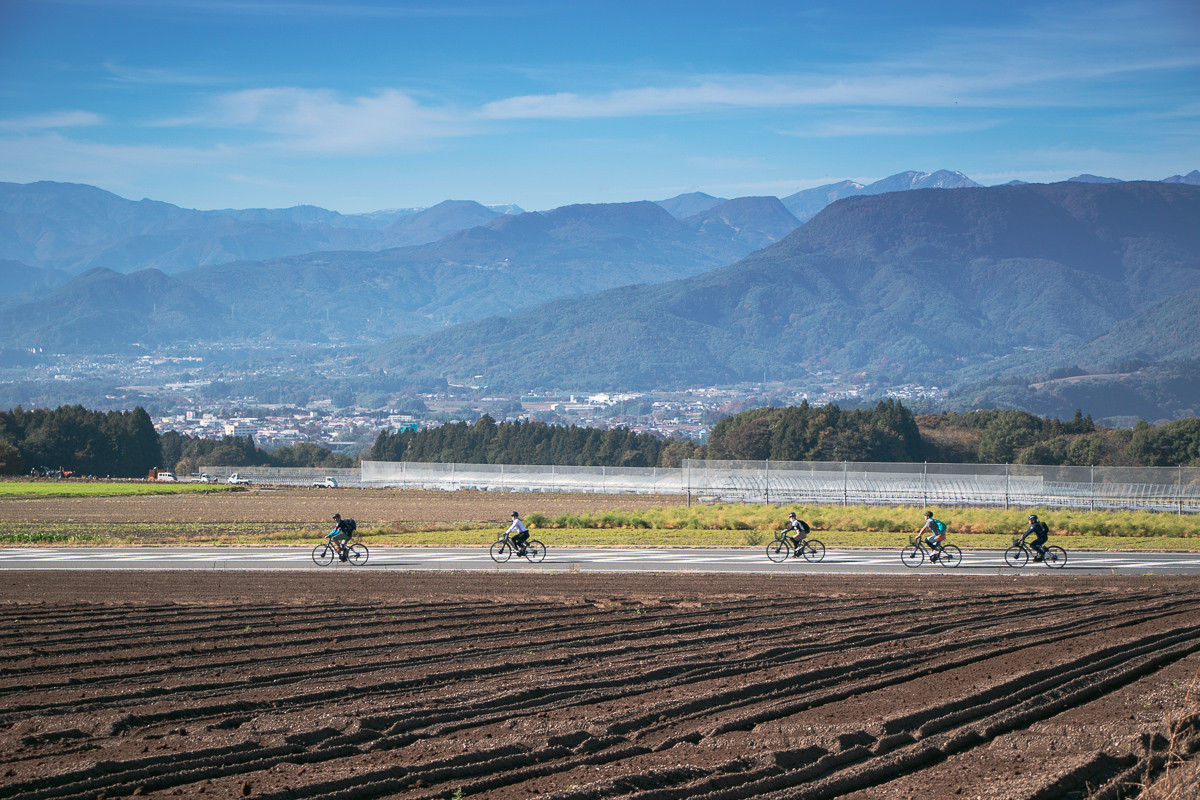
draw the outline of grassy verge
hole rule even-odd
[[[322,527],[304,527],[289,523],[61,523],[36,526],[0,522],[0,545],[67,546],[308,546],[317,544],[327,531]],[[728,548],[763,548],[772,538],[770,531],[689,528],[669,529],[622,528],[534,528],[532,535],[550,547],[658,548],[667,547]],[[497,528],[408,530],[381,529],[362,525],[356,538],[372,546],[445,547],[488,547],[496,538]],[[1095,535],[1086,533],[1055,533],[1049,540],[1069,550],[1121,550],[1200,551],[1200,538]],[[898,550],[908,543],[908,532],[821,530],[811,534],[832,548],[894,548]],[[951,534],[947,540],[964,549],[1003,549],[1011,544],[1011,534]]]
[[[590,514],[566,514],[554,517],[534,513],[525,517],[528,523],[540,529],[627,529],[655,531],[686,530],[758,531],[767,534],[784,526],[788,511],[795,511],[817,531],[881,533],[907,533],[922,527],[924,509],[905,506],[777,506],[746,504],[718,504],[709,506],[675,507],[626,512],[612,511]],[[1200,515],[1180,515],[1145,512],[1110,512],[1064,511],[1040,508],[988,509],[929,507],[936,517],[947,523],[951,536],[985,534],[1008,536],[1026,530],[1028,513],[1036,513],[1049,524],[1053,535],[1083,535],[1128,538],[1200,538]]]
[[[214,484],[191,483],[113,482],[91,481],[0,481],[0,497],[112,497],[142,495],[162,495],[227,491],[240,488]]]

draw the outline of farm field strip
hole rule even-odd
[[[1172,719],[1182,719],[1176,746],[1200,749],[1200,707],[1186,695],[1200,668],[1200,585],[1186,578],[1075,578],[1049,582],[972,578],[632,574],[454,573],[141,573],[125,581],[85,570],[60,586],[31,572],[0,573],[0,743],[9,757],[0,798],[89,798],[126,795],[294,798],[446,797],[666,800],[683,796],[725,800],[809,797],[1096,797],[1154,763],[1146,742],[1165,747]]]

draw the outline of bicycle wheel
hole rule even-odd
[[[490,549],[490,556],[495,562],[500,563],[508,561],[513,553],[512,549],[508,541],[502,540],[494,543]]]
[[[901,553],[901,559],[905,566],[912,568],[920,566],[923,562],[925,558],[924,549],[915,544],[904,547]]]
[[[1005,561],[1010,567],[1019,568],[1024,567],[1029,558],[1029,552],[1025,548],[1015,545],[1007,549],[1004,555]]]
[[[366,545],[361,543],[356,543],[349,546],[348,551],[348,562],[354,565],[361,565],[367,562],[369,555],[369,551]]]
[[[1060,568],[1064,567],[1067,561],[1067,556],[1066,552],[1063,548],[1056,546],[1045,546],[1044,562],[1048,568]]]
[[[529,539],[525,545],[525,558],[532,563],[539,563],[545,558],[546,552],[546,548],[544,544],[537,540]]]
[[[822,561],[825,555],[825,547],[823,543],[818,540],[812,539],[808,539],[801,543],[801,554],[805,560],[814,563]]]
[[[792,550],[792,546],[787,540],[781,539],[777,539],[767,545],[766,552],[770,560],[777,563],[781,563],[787,560],[791,554]]]
[[[946,567],[957,567],[961,563],[962,557],[961,550],[956,545],[943,545],[938,563]]]
[[[320,566],[325,566],[331,564],[335,556],[334,548],[327,544],[322,544],[315,547],[312,552],[312,558],[315,563]]]

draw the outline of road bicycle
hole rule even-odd
[[[318,566],[325,566],[333,562],[341,553],[339,546],[330,539],[326,539],[323,543],[316,546],[312,552],[312,559]],[[348,563],[354,565],[361,565],[367,562],[369,555],[369,551],[366,545],[361,543],[344,545]]]
[[[962,559],[961,549],[952,544],[940,543],[938,547],[932,548],[920,535],[910,535],[910,544],[901,550],[901,559],[905,566],[912,568],[918,567],[928,558],[931,563],[936,563],[949,568],[958,567]]]
[[[492,559],[498,563],[506,562],[515,554],[523,557],[531,563],[541,562],[546,556],[546,547],[542,542],[532,539],[526,540],[524,544],[524,554],[518,553],[516,546],[512,543],[508,532],[504,531],[499,534],[496,542],[492,544],[489,552]]]
[[[1012,546],[1006,550],[1004,556],[1007,565],[1017,569],[1023,567],[1030,561],[1032,548],[1020,537],[1014,537]],[[1047,567],[1056,569],[1064,567],[1067,561],[1067,552],[1062,548],[1055,545],[1043,546],[1044,555],[1042,560]]]
[[[807,538],[801,541],[798,551],[786,531],[780,531],[775,533],[774,541],[769,544],[766,549],[768,557],[772,562],[781,563],[794,556],[802,557],[807,561],[815,563],[823,560],[825,553],[825,545],[817,539]]]

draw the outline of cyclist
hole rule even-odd
[[[351,518],[343,519],[339,513],[335,513],[332,518],[336,526],[326,537],[333,543],[339,554],[339,559],[344,562],[348,560],[348,551],[346,544],[356,530],[356,522]]]
[[[1030,547],[1038,553],[1032,561],[1039,562],[1044,561],[1045,553],[1045,545],[1048,539],[1049,529],[1046,523],[1039,521],[1036,514],[1032,514],[1028,516],[1029,527],[1021,537],[1022,544],[1031,536],[1035,537]]]
[[[930,534],[924,538],[932,550],[930,561],[934,562],[938,561],[942,550],[941,544],[945,539],[946,526],[944,522],[936,519],[931,511],[926,511],[924,526],[917,531],[918,536],[929,530]]]
[[[801,544],[811,530],[810,526],[804,521],[799,519],[795,512],[790,512],[785,528],[783,532],[785,535],[792,531],[796,532],[794,536],[788,536],[795,548],[795,552],[794,557],[798,558],[802,556],[800,548]]]
[[[515,548],[517,548],[517,555],[524,556],[526,551],[525,543],[529,538],[530,534],[528,529],[521,520],[518,512],[514,510],[511,514],[512,523],[505,533],[510,535],[510,540]]]

